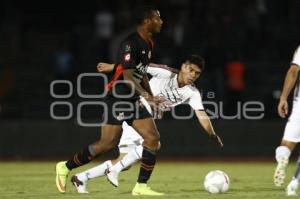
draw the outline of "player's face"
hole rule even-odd
[[[157,10],[156,10],[152,12],[152,15],[150,19],[149,20],[149,29],[152,33],[156,33],[160,32],[163,22],[160,16],[160,12]]]
[[[192,84],[198,79],[201,74],[201,69],[197,65],[189,63],[184,63],[181,68],[182,76],[183,83],[186,85]]]

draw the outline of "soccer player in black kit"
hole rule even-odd
[[[140,96],[144,97],[151,106],[158,107],[161,102],[160,98],[153,96],[149,85],[149,81],[146,72],[146,67],[150,62],[152,57],[154,44],[153,39],[154,34],[160,32],[162,22],[159,11],[152,7],[145,7],[140,10],[140,14],[135,13],[139,18],[137,30],[126,38],[120,45],[120,55],[119,62],[111,82],[107,85],[108,95],[105,100],[108,110],[108,114],[103,116],[107,120],[106,124],[101,126],[101,139],[94,143],[84,148],[67,161],[56,163],[56,184],[59,191],[63,193],[66,192],[66,188],[67,176],[72,169],[76,168],[88,163],[97,156],[112,149],[118,142],[121,136],[122,130],[122,126],[123,120],[127,122],[144,138],[141,166],[137,182],[132,192],[133,195],[162,195],[164,194],[152,190],[147,184],[155,165],[156,161],[156,153],[159,149],[160,145],[159,141],[160,137],[153,119],[151,115],[144,106],[139,105]],[[72,183],[81,183],[77,178],[71,178]]]

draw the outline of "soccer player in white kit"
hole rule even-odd
[[[194,109],[199,122],[211,138],[222,148],[223,144],[221,140],[214,130],[209,118],[204,110],[200,93],[193,83],[197,80],[204,68],[204,61],[201,57],[191,54],[181,66],[180,71],[169,67],[165,65],[150,64],[147,68],[147,73],[151,75],[152,77],[149,83],[154,96],[160,96],[165,99],[164,105],[163,109],[168,109],[183,103],[187,103]],[[118,146],[119,148],[119,157],[114,160],[109,160],[95,167],[73,176],[71,181],[79,193],[87,193],[86,188],[86,184],[88,180],[94,178],[106,175],[111,184],[118,187],[118,174],[123,170],[127,169],[135,162],[141,158],[143,139],[134,129],[125,122],[123,122],[123,132]],[[107,72],[113,70],[114,65],[112,64],[99,63],[97,67],[99,72]],[[141,98],[141,102],[145,105],[149,112],[155,112],[148,109],[150,107],[148,103]]]
[[[286,75],[282,93],[280,97],[280,101],[278,105],[278,113],[280,117],[285,118],[288,113],[288,104],[287,99],[293,87],[295,86],[294,94],[293,105],[292,111],[285,128],[284,134],[280,146],[276,148],[276,156],[277,166],[275,170],[274,177],[274,184],[277,186],[282,186],[284,182],[285,175],[285,171],[289,160],[290,155],[293,150],[298,142],[300,142],[300,101],[299,94],[300,96],[299,88],[300,78],[299,80],[300,60],[300,47],[299,45],[295,52],[289,69]],[[292,195],[296,194],[296,190],[300,179],[300,158],[297,164],[298,168],[296,173],[292,181],[288,186],[287,191],[287,195]]]

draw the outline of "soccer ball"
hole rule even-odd
[[[229,189],[230,181],[228,176],[225,172],[218,170],[213,170],[215,171],[211,171],[205,176],[204,185],[205,190],[213,194],[221,193],[225,193]]]

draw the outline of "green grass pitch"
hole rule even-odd
[[[149,184],[155,190],[165,192],[167,195],[160,197],[142,197],[145,198],[183,198],[198,199],[202,198],[207,199],[247,199],[245,198],[258,199],[264,198],[273,199],[281,199],[285,197],[284,188],[275,188],[273,184],[273,174],[275,162],[244,162],[240,161],[220,162],[203,162],[199,161],[195,162],[180,161],[174,162],[168,161],[158,161],[158,162]],[[58,198],[62,199],[87,198],[116,199],[139,198],[130,194],[137,178],[139,168],[139,164],[137,164],[127,171],[121,173],[119,180],[119,188],[115,188],[107,182],[106,178],[100,178],[89,181],[88,189],[91,194],[79,195],[71,184],[67,187],[67,193],[63,194],[58,193],[55,186],[55,174],[54,172],[55,162],[0,162],[0,199],[13,198],[29,198],[40,199],[49,198],[53,199]],[[210,194],[205,191],[203,187],[203,180],[205,175],[211,170],[215,169],[223,170],[229,175],[231,183],[229,191],[224,194]],[[291,178],[294,168],[294,162],[289,165],[287,180]],[[72,171],[71,175],[95,165],[94,163]]]

